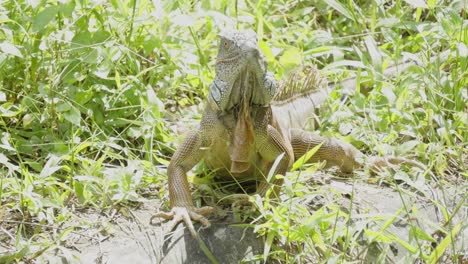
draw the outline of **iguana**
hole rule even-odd
[[[220,41],[215,70],[216,77],[211,84],[207,101],[200,125],[196,131],[191,132],[177,149],[170,162],[167,172],[171,211],[158,213],[153,216],[174,220],[171,229],[181,221],[186,223],[192,235],[197,236],[191,220],[199,221],[206,227],[211,224],[205,216],[213,211],[213,207],[196,208],[193,204],[186,173],[202,160],[219,175],[239,181],[253,179],[258,182],[257,193],[264,195],[271,184],[275,186],[274,194],[278,194],[281,183],[280,177],[272,183],[266,182],[266,176],[270,171],[274,162],[278,158],[273,175],[284,175],[296,160],[317,145],[322,144],[311,161],[326,161],[327,166],[338,166],[342,171],[347,173],[364,165],[363,154],[351,144],[332,138],[326,138],[302,129],[306,121],[314,115],[315,111],[327,98],[328,88],[325,79],[321,78],[315,68],[306,69],[305,73],[296,72],[279,84],[267,70],[267,63],[259,47],[255,32],[251,30],[243,31],[228,30],[219,34]],[[407,159],[391,157],[372,160],[375,165],[409,163]]]

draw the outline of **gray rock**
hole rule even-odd
[[[263,252],[263,240],[256,237],[251,228],[247,229],[223,224],[213,224],[210,228],[199,230],[200,238],[219,263],[239,263],[243,260],[252,260],[255,255],[261,255]],[[162,263],[172,264],[173,263],[190,263],[197,264],[210,263],[209,259],[202,250],[203,245],[200,245],[198,241],[194,239],[185,228],[183,231],[180,224],[173,237],[166,242],[163,248],[163,254]]]

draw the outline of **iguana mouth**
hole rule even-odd
[[[238,52],[236,55],[235,53],[235,55],[223,58],[217,58],[216,60],[216,64],[224,63],[228,62],[232,62],[235,61],[239,59],[240,55]]]

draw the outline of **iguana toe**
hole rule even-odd
[[[173,207],[170,212],[159,212],[153,215],[150,219],[151,224],[154,218],[163,218],[167,220],[172,220],[170,226],[169,231],[172,231],[182,220],[186,224],[189,231],[194,238],[198,237],[197,231],[196,233],[192,220],[200,222],[205,228],[209,227],[211,225],[209,220],[204,216],[213,212],[214,208],[207,206],[200,208]]]

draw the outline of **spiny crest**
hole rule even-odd
[[[223,29],[218,35],[219,37],[231,40],[232,41],[237,44],[238,43],[244,41],[250,41],[254,40],[257,41],[257,37],[256,33],[252,30],[246,30],[240,31],[232,29]]]
[[[287,77],[280,81],[280,85],[278,91],[274,96],[273,101],[283,103],[281,102],[286,102],[313,92],[317,91],[321,89],[326,89],[327,82],[325,78],[321,77],[319,71],[315,65],[310,65],[298,69],[291,72]]]

